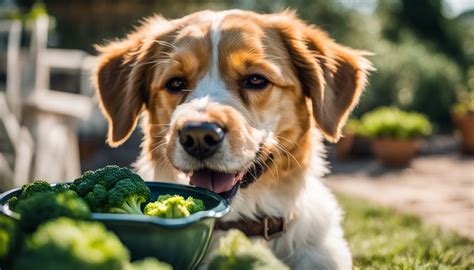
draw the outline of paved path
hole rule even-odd
[[[356,160],[345,162],[338,162],[332,161],[333,173],[326,177],[327,184],[335,191],[359,196],[392,207],[401,212],[415,214],[428,223],[440,225],[443,229],[450,229],[470,239],[474,239],[474,157],[461,156],[454,151],[450,153],[426,155],[417,158],[410,168],[399,170],[384,168],[372,159]]]

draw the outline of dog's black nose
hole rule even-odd
[[[192,122],[187,124],[180,130],[179,135],[179,140],[185,151],[189,154],[201,160],[205,159],[209,157],[216,152],[221,145],[224,139],[225,133],[222,127],[221,127],[215,123],[205,122]]]

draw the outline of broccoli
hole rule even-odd
[[[7,269],[10,259],[12,259],[16,250],[21,239],[21,234],[16,225],[14,220],[4,215],[0,215],[0,268]]]
[[[32,183],[23,185],[21,193],[19,197],[20,201],[22,199],[26,199],[30,197],[34,194],[39,193],[52,191],[52,188],[50,184],[46,181],[42,180],[37,180],[33,182]]]
[[[69,184],[65,183],[58,183],[53,186],[52,187],[52,191],[57,193],[70,190],[70,188]]]
[[[34,194],[27,199],[22,200],[17,204],[16,209],[21,216],[19,224],[24,231],[29,232],[35,230],[37,226],[48,220],[54,219],[58,217],[63,216],[79,219],[87,219],[90,215],[90,211],[88,206],[85,201],[72,190],[68,190],[60,193],[46,192]]]
[[[188,216],[193,213],[200,211],[204,211],[205,207],[203,201],[192,197],[188,197],[185,201],[184,197],[177,195],[162,195],[158,197],[157,201],[153,202],[147,204],[144,210],[145,215],[156,216],[163,218],[180,218]]]
[[[7,204],[10,209],[10,210],[15,211],[16,211],[16,207],[18,203],[18,197],[14,196],[10,198],[9,198],[7,202]]]
[[[129,259],[129,252],[120,241],[116,235],[106,230],[103,224],[96,222],[78,221],[63,217],[44,223],[28,238],[22,251],[13,263],[13,270],[45,269],[52,270],[81,270],[85,269],[92,270],[126,269]]]
[[[93,212],[125,213],[132,214],[143,214],[141,210],[141,204],[147,201],[151,195],[150,189],[146,185],[142,178],[127,168],[121,168],[117,166],[110,165],[97,170],[85,172],[81,177],[77,179],[71,184],[70,188],[78,193],[86,201]]]
[[[165,263],[161,262],[154,258],[149,257],[139,261],[134,262],[128,265],[126,269],[129,270],[172,270],[171,266]]]
[[[228,234],[220,240],[220,245],[219,247],[212,256],[208,269],[211,270],[224,270],[228,269],[247,270],[289,270],[289,268],[277,259],[269,249],[263,244],[258,242],[254,243],[250,240],[241,232],[237,230],[230,230]]]
[[[18,203],[22,200],[25,200],[37,193],[50,192],[54,191],[53,190],[49,183],[43,180],[36,180],[30,184],[26,184],[22,186],[21,192],[19,196],[10,198],[8,201],[9,208],[15,211],[16,211],[16,207]]]

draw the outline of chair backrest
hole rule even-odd
[[[34,68],[34,84],[32,88],[27,87],[34,91],[38,91],[48,89],[49,83],[49,72],[48,65],[45,63],[46,59],[42,56],[46,53],[48,37],[49,17],[46,15],[42,15],[37,18],[33,23],[31,40],[30,47],[29,58],[32,64],[31,66]]]
[[[21,126],[13,113],[9,111],[6,96],[0,92],[0,165],[0,176],[5,177],[0,183],[0,190],[21,186],[29,181],[34,151],[34,143],[30,133],[26,128]]]
[[[7,37],[6,70],[6,99],[10,109],[19,120],[21,117],[21,85],[20,87],[21,79],[20,55],[21,43],[21,21],[17,20],[0,20],[0,33],[7,33]]]

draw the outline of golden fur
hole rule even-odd
[[[365,53],[335,43],[325,32],[300,20],[291,12],[264,15],[246,11],[232,11],[220,16],[224,17],[220,22],[218,48],[213,48],[213,21],[208,19],[218,13],[203,11],[170,22],[158,16],[146,20],[141,27],[121,41],[113,42],[99,49],[101,53],[95,79],[102,110],[109,123],[108,143],[112,146],[118,146],[128,138],[136,125],[139,114],[144,116],[143,127],[145,138],[143,147],[144,159],[171,171],[172,176],[191,169],[176,164],[177,154],[177,133],[183,124],[193,121],[206,121],[218,123],[226,129],[230,151],[238,157],[242,149],[256,149],[261,142],[255,139],[260,129],[270,130],[273,140],[263,143],[263,154],[273,153],[274,158],[269,168],[254,187],[268,189],[280,186],[280,190],[295,194],[295,199],[304,187],[304,181],[293,180],[309,169],[313,158],[311,149],[320,142],[313,139],[311,128],[316,126],[329,141],[337,141],[341,135],[341,129],[363,90],[370,64],[364,57]],[[187,103],[193,90],[211,70],[211,60],[217,50],[219,75],[232,102],[215,102],[196,113],[176,115],[178,106]],[[256,73],[264,75],[271,83],[264,90],[252,91],[241,87],[240,83],[245,77]],[[166,91],[165,82],[174,77],[184,77],[187,83],[187,91],[177,94]],[[252,191],[242,191],[243,196],[254,196]],[[219,169],[233,170],[221,163]]]

